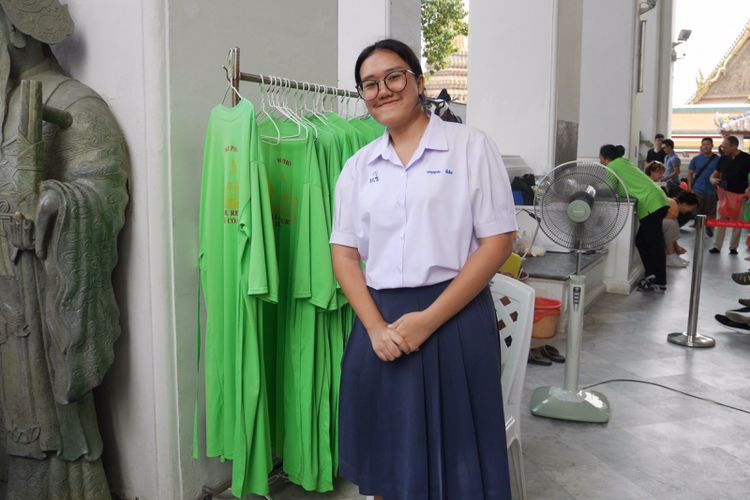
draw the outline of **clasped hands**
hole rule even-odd
[[[369,332],[368,331],[374,352],[383,361],[393,361],[406,354],[418,351],[421,346],[434,332],[437,328],[428,312],[420,311],[405,314],[392,324],[384,324]]]

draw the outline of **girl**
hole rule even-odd
[[[377,495],[388,500],[437,499],[510,499],[501,385],[499,336],[488,282],[511,253],[511,233],[517,229],[510,183],[497,147],[483,133],[459,124],[444,122],[423,110],[424,79],[418,58],[403,42],[385,39],[364,49],[355,63],[357,89],[371,115],[388,129],[381,138],[364,147],[347,162],[336,186],[336,207],[331,240],[335,274],[357,316],[343,359],[340,404],[340,474],[358,485],[362,495]]]

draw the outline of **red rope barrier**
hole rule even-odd
[[[706,221],[706,226],[711,227],[737,228],[744,229],[750,229],[750,222],[723,220],[712,219]]]

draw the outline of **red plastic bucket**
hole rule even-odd
[[[549,338],[555,335],[557,324],[561,311],[561,301],[539,297],[535,299],[534,318],[534,323],[532,333],[532,338]]]

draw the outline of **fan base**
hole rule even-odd
[[[534,390],[531,400],[531,411],[533,415],[542,417],[583,422],[604,423],[609,422],[610,412],[609,402],[604,394],[594,391],[571,391],[558,387],[544,386]]]
[[[706,348],[715,346],[715,339],[696,333],[691,340],[687,332],[676,332],[668,334],[668,342],[688,347]]]

